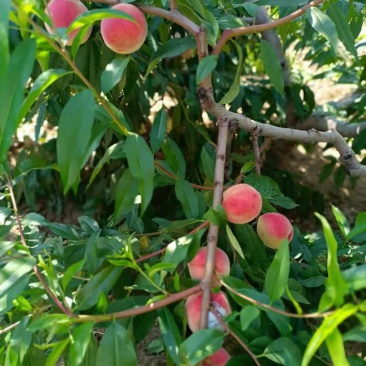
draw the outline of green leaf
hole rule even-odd
[[[4,311],[7,307],[12,305],[12,301],[23,291],[28,282],[28,276],[25,275],[30,272],[33,268],[36,263],[36,259],[33,257],[19,257],[11,260],[4,266],[0,270],[0,312]]]
[[[70,365],[79,366],[82,362],[86,354],[88,346],[90,342],[90,338],[92,337],[92,330],[95,323],[93,322],[87,322],[76,326],[76,328],[72,330],[72,340],[70,345],[70,349],[68,357],[68,364]]]
[[[1,6],[2,4],[0,15],[0,61],[1,59],[0,68],[0,88],[5,82],[5,77],[8,66],[9,60],[9,14],[11,6],[11,0],[3,0]]]
[[[99,255],[98,251],[97,242],[100,236],[102,230],[98,230],[91,235],[86,242],[85,253],[85,268],[89,273],[94,274],[96,273],[103,259],[100,258]]]
[[[172,314],[168,308],[165,307],[159,310],[159,318],[158,316],[159,323],[162,339],[164,343],[165,349],[168,354],[175,364],[179,365],[179,358],[178,351],[179,347],[182,342],[182,338],[180,333],[180,329],[178,327]]]
[[[81,260],[75,263],[68,267],[64,273],[61,281],[62,287],[64,291],[66,290],[67,286],[71,280],[73,276],[77,273],[81,271],[84,265],[85,261],[84,259]]]
[[[318,217],[321,222],[327,246],[328,252],[327,264],[328,276],[327,280],[325,282],[326,290],[320,302],[319,306],[319,310],[321,311],[325,310],[334,304],[338,306],[342,305],[344,302],[344,296],[347,292],[347,285],[345,281],[342,276],[338,263],[337,259],[337,243],[331,228],[327,220],[322,216],[316,213],[316,217]]]
[[[188,219],[191,218],[198,218],[199,214],[199,210],[198,201],[195,192],[190,183],[183,179],[178,179],[175,184],[175,192],[178,199],[182,205],[183,211],[185,215]]]
[[[197,68],[196,77],[196,83],[198,84],[202,82],[207,76],[209,76],[216,67],[218,58],[216,55],[208,55],[210,56],[206,56],[202,59],[201,59]]]
[[[124,57],[120,56],[112,60],[112,62],[107,65],[101,76],[101,88],[104,93],[107,93],[121,80],[123,73],[127,66],[130,60],[130,57]]]
[[[243,62],[243,52],[238,42],[233,41],[232,43],[235,45],[238,55],[237,68],[234,80],[229,90],[219,102],[219,104],[228,104],[232,102],[239,93],[240,89],[240,80]]]
[[[179,238],[169,244],[168,245],[161,263],[166,263],[173,264],[169,272],[173,273],[177,266],[187,257],[187,253],[190,245],[192,241],[193,237],[192,235],[188,235]],[[203,232],[202,230],[201,236]]]
[[[200,160],[203,170],[204,173],[208,180],[212,182],[214,181],[214,177],[215,161],[213,156],[209,153],[210,148],[208,144],[205,144],[202,148],[200,156]]]
[[[311,7],[306,10],[306,15],[308,20],[311,25],[318,33],[322,35],[327,39],[331,46],[332,50],[335,55],[337,54],[338,42],[338,36],[337,29],[335,25],[331,19],[324,13],[316,7]]]
[[[358,58],[357,51],[355,47],[355,41],[353,36],[351,30],[350,26],[347,20],[347,15],[343,13],[341,9],[335,4],[330,3],[327,12],[330,18],[334,23],[340,40],[344,45],[347,50],[357,59]]]
[[[12,139],[17,127],[18,116],[24,97],[24,89],[33,68],[35,57],[36,43],[34,39],[27,39],[19,44],[13,52],[10,58],[6,76],[4,72],[3,80],[0,79],[0,98],[1,102],[0,117],[0,161],[3,161],[8,150],[11,144]]]
[[[301,365],[302,366],[307,366],[317,350],[328,336],[332,334],[343,321],[353,315],[358,311],[358,306],[353,304],[348,303],[341,308],[336,310],[334,313],[325,318],[319,328],[315,332],[309,342],[306,348]]]
[[[300,365],[301,361],[301,353],[298,347],[290,338],[286,337],[282,337],[277,339],[268,345],[263,354],[267,358],[276,363],[283,365]]]
[[[233,247],[238,254],[244,259],[244,255],[241,247],[239,243],[228,224],[226,224],[226,232],[228,236],[230,242]]]
[[[141,195],[141,215],[144,213],[152,197],[154,186],[154,180],[155,172],[153,155],[145,140],[140,136],[136,134],[131,134],[126,137],[125,150],[130,171],[133,177],[137,179],[139,183],[139,192]]]
[[[106,296],[116,282],[123,270],[123,267],[115,267],[111,265],[102,270],[96,275],[78,292],[76,296],[76,300],[77,306],[80,311],[88,309],[92,307],[97,304],[99,297],[100,292]]]
[[[67,71],[63,69],[49,69],[44,72],[37,77],[33,84],[31,89],[23,102],[17,121],[18,126],[23,119],[29,112],[33,104],[40,95],[53,83],[60,78],[64,76],[72,73],[71,71]]]
[[[291,198],[283,196],[272,196],[272,197],[268,199],[271,204],[282,207],[287,209],[291,209],[300,206],[294,202]]]
[[[339,227],[340,231],[341,231],[344,238],[348,238],[347,237],[350,231],[350,226],[347,219],[346,218],[340,210],[336,207],[332,205],[332,211],[335,217]]]
[[[366,264],[361,264],[363,265],[356,266],[348,269],[342,272],[342,275],[348,289],[347,294],[350,293],[366,288],[366,280],[365,282],[366,274]]]
[[[60,117],[57,142],[57,154],[58,164],[64,189],[64,195],[72,187],[75,192],[80,180],[80,171],[88,157],[88,145],[90,141],[95,112],[95,104],[93,95],[90,90],[85,90],[71,97],[62,112]]]
[[[223,226],[226,225],[227,220],[226,216],[226,212],[221,204],[215,207],[215,209],[211,208],[204,214],[203,219],[209,221],[215,225],[219,226]]]
[[[245,177],[245,183],[250,185],[260,192],[263,199],[264,198],[270,199],[274,196],[281,196],[282,194],[279,187],[277,183],[269,177],[264,176],[253,173]]]
[[[264,287],[272,302],[279,300],[286,290],[290,268],[289,244],[287,240],[284,240],[279,249],[278,249],[265,277],[265,285]]]
[[[264,40],[260,40],[260,57],[263,63],[264,68],[272,84],[277,91],[282,95],[284,95],[284,85],[283,72],[281,67],[280,62],[275,52],[270,43]]]
[[[27,353],[28,349],[31,344],[32,340],[32,334],[26,329],[30,319],[30,315],[23,317],[12,333],[9,344],[7,350],[5,366],[23,364],[23,360],[26,353]]]
[[[252,305],[246,305],[248,306],[244,306],[240,312],[240,326],[242,331],[244,332],[249,326],[252,322],[258,318],[259,318],[261,312],[260,312],[259,308]]]
[[[132,341],[130,334],[128,332],[123,326],[116,322],[114,322],[108,326],[100,344],[97,355],[96,366],[107,366],[105,365],[116,366],[120,365],[127,366],[137,366],[137,358],[135,348]]]
[[[56,366],[63,352],[69,343],[71,338],[67,338],[63,340],[55,343],[54,342],[54,346],[51,352],[47,356],[47,360],[45,366]]]
[[[332,363],[335,366],[349,366],[349,362],[347,360],[344,347],[342,336],[338,329],[336,328],[330,333],[326,339],[326,343],[329,353],[331,357]]]
[[[289,4],[288,0],[258,0],[255,4],[259,6],[268,5],[272,7],[280,7],[299,6],[303,4],[307,4],[309,2],[306,0],[292,0],[290,4]]]
[[[168,163],[169,167],[178,177],[183,178],[185,177],[186,169],[186,165],[185,161],[184,156],[178,145],[177,145],[175,141],[168,137],[164,142],[161,147],[165,157],[166,162]]]
[[[193,37],[186,37],[184,38],[174,38],[169,40],[157,49],[151,57],[146,73],[147,76],[159,62],[161,60],[164,58],[172,58],[180,55],[190,49],[196,49],[196,43]]]
[[[150,133],[150,142],[151,148],[154,153],[158,151],[165,139],[165,138],[167,131],[167,113],[164,108],[161,108],[157,113],[154,119],[152,129]]]
[[[203,329],[205,330],[200,330],[194,333],[185,340],[179,347],[179,353],[180,365],[185,366],[191,365],[195,365],[199,362],[215,352],[222,346],[224,339],[224,334],[222,331],[215,329]]]
[[[116,189],[115,196],[115,200],[114,219],[116,223],[121,217],[123,215],[129,212],[134,206],[135,199],[139,192],[138,180],[132,176],[130,169],[126,169],[117,184]]]

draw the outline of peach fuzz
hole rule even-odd
[[[46,8],[46,13],[50,19],[52,24],[52,28],[48,24],[44,24],[47,30],[50,34],[53,34],[57,28],[65,28],[69,27],[76,17],[88,11],[87,7],[79,0],[52,0],[48,4]],[[67,44],[69,46],[71,45],[79,30],[80,29],[76,29],[69,34]],[[85,43],[90,36],[92,29],[91,27],[84,37],[80,43]]]
[[[204,276],[205,272],[205,268],[208,248],[206,247],[201,247],[195,257],[188,263],[188,267],[191,278],[197,280],[202,280]],[[230,269],[230,261],[226,253],[220,248],[216,248],[215,257],[215,273],[216,273],[221,276],[229,275]],[[220,282],[215,274],[213,276],[213,285],[217,287],[220,286]]]
[[[229,354],[224,348],[220,348],[220,349],[206,359],[205,358],[204,365],[205,366],[225,366],[230,359],[231,358]]]
[[[200,293],[195,294],[188,297],[185,305],[186,309],[187,319],[188,325],[192,332],[199,331],[200,317],[203,295],[201,291]],[[211,305],[221,316],[225,316],[231,313],[231,309],[228,301],[224,292],[221,291],[217,293],[211,293]],[[208,327],[215,328],[219,325],[215,318],[215,322],[211,322]],[[209,318],[214,315],[209,311]]]
[[[290,244],[293,237],[293,229],[292,225],[288,219],[283,215],[279,213],[267,213],[260,216],[257,223],[257,233],[258,235],[265,245],[273,249],[278,249],[284,240],[287,239]]]
[[[118,18],[109,18],[101,20],[101,35],[106,45],[115,52],[121,54],[129,54],[138,50],[144,42],[147,36],[147,23],[144,14],[136,6],[129,4],[117,4],[111,8],[125,12],[130,15],[135,19],[136,23],[129,20]]]
[[[231,187],[224,191],[223,196],[223,206],[226,212],[227,218],[228,221],[235,224],[244,224],[249,222],[256,218],[259,214],[261,210],[262,206],[262,199],[260,193],[256,189],[249,185],[244,183],[242,184],[238,184]]]

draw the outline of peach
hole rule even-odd
[[[230,359],[231,358],[229,354],[224,348],[220,348],[220,349],[210,356],[204,361],[204,366],[225,366]]]
[[[136,23],[129,20],[118,18],[109,18],[101,20],[101,35],[106,45],[115,52],[121,54],[129,54],[134,52],[140,48],[144,42],[147,36],[147,23],[144,15],[136,6],[129,4],[117,4],[111,8],[113,9],[120,10],[130,15],[135,19]]]
[[[235,224],[243,224],[247,223],[251,221],[258,216],[261,210],[262,206],[262,199],[260,193],[256,189],[251,186],[247,184],[238,184],[231,187],[224,191],[223,198],[223,206],[226,212],[227,218],[228,221]]]
[[[288,219],[283,215],[279,213],[267,213],[260,216],[257,223],[257,233],[260,238],[266,246],[277,250],[286,238],[290,244],[294,233],[292,225]]]
[[[44,24],[47,30],[50,34],[53,34],[57,28],[65,28],[69,27],[76,17],[88,11],[87,7],[79,0],[51,0],[48,4],[46,8],[46,13],[49,17],[53,26],[51,28],[48,24]],[[73,41],[79,30],[80,29],[76,29],[69,34],[68,37],[67,45],[71,45]],[[90,36],[92,29],[93,28],[90,28],[84,37],[80,43],[85,43]]]
[[[200,293],[195,294],[188,297],[185,306],[186,306],[186,310],[188,325],[192,332],[195,332],[199,330],[200,318],[203,295],[201,291]],[[228,301],[224,292],[221,291],[217,293],[211,293],[211,306],[223,317],[231,313],[231,309]],[[221,326],[212,312],[209,312],[208,317],[208,328],[221,328]]]
[[[188,267],[190,275],[192,279],[201,280],[203,279],[205,273],[205,269],[208,247],[201,247],[195,257],[188,263]],[[226,253],[220,248],[216,248],[215,259],[215,273],[213,276],[213,285],[217,287],[220,286],[220,282],[216,274],[222,276],[229,275],[230,269],[230,261]]]

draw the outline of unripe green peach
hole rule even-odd
[[[47,30],[50,34],[53,34],[57,28],[65,28],[69,27],[76,17],[88,11],[85,5],[79,0],[51,0],[48,4],[46,8],[46,13],[49,17],[53,26],[51,28],[48,24],[44,24]],[[79,31],[79,29],[76,29],[69,34],[68,37],[67,45],[71,45],[75,37]],[[91,27],[83,38],[81,43],[85,43],[90,36],[92,29]]]
[[[200,318],[202,303],[203,296],[202,292],[195,294],[188,297],[185,305],[187,317],[188,325],[192,332],[195,332],[199,330]],[[221,291],[217,293],[211,293],[211,305],[216,311],[222,317],[226,316],[231,313],[231,309],[228,301],[224,292]],[[221,326],[212,312],[209,312],[208,317],[208,328],[221,328]]]
[[[111,8],[113,9],[120,10],[132,16],[135,20],[135,22],[129,20],[118,18],[109,18],[101,20],[101,35],[106,45],[115,52],[121,54],[129,54],[138,50],[144,42],[147,36],[147,23],[144,15],[136,6],[129,4],[117,4]]]
[[[201,247],[195,257],[188,263],[188,267],[191,278],[198,280],[202,280],[205,273],[205,269],[208,247]],[[215,274],[222,276],[229,275],[230,269],[230,261],[226,253],[221,249],[216,247],[215,256],[215,268],[213,276],[213,286],[220,287],[220,282]]]
[[[204,362],[204,366],[225,366],[230,359],[231,358],[230,355],[224,348],[220,348],[219,350],[207,358]]]
[[[223,206],[226,212],[227,218],[228,221],[235,224],[243,224],[247,223],[251,221],[258,216],[261,210],[262,206],[262,199],[260,193],[256,189],[251,186],[247,184],[238,184],[231,187],[224,191],[223,198]]]
[[[290,244],[293,237],[293,229],[292,225],[288,219],[283,215],[279,213],[267,213],[260,216],[257,223],[257,233],[258,235],[265,245],[273,249],[278,249],[284,240],[287,239]]]

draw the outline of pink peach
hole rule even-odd
[[[257,223],[257,233],[260,238],[266,246],[277,250],[286,238],[290,244],[294,233],[292,225],[288,219],[283,215],[279,213],[267,213],[260,216]]]
[[[224,348],[220,348],[219,350],[207,358],[204,362],[204,366],[225,366],[230,359],[231,358],[230,355]]]
[[[188,297],[185,305],[187,317],[188,325],[192,332],[195,332],[199,330],[200,318],[203,295],[201,291],[200,293],[195,294]],[[231,313],[231,309],[228,301],[224,292],[221,291],[217,293],[211,293],[211,305],[221,316],[225,316]],[[213,312],[209,312],[209,328],[220,328],[220,325],[212,313]]]
[[[251,186],[247,184],[238,184],[231,187],[224,191],[223,198],[223,206],[226,212],[227,218],[228,221],[235,224],[244,224],[249,222],[256,218],[259,214],[261,210],[262,206],[262,199],[260,193],[256,189]]]
[[[144,42],[147,36],[147,23],[144,14],[136,6],[129,4],[117,4],[111,8],[113,9],[120,10],[132,16],[136,22],[119,18],[109,18],[101,20],[101,35],[106,45],[115,52],[121,54],[129,54],[138,50]]]
[[[204,276],[205,272],[205,268],[208,248],[206,247],[201,247],[195,257],[188,264],[189,273],[192,278],[198,280],[202,280]],[[215,273],[213,276],[213,286],[220,286],[220,282],[216,274],[222,276],[229,275],[230,269],[230,261],[226,253],[220,248],[216,248],[215,257]]]
[[[69,27],[76,17],[88,11],[87,7],[79,0],[51,0],[48,4],[46,8],[46,13],[49,17],[53,26],[51,28],[48,24],[44,24],[47,30],[50,34],[53,34],[57,28],[65,28]],[[69,34],[68,37],[67,45],[71,45],[74,39],[79,31],[79,29],[76,29]],[[84,37],[80,43],[85,43],[90,36],[92,29],[91,27]]]

